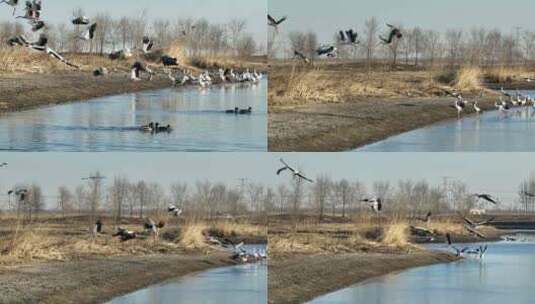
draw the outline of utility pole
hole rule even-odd
[[[106,177],[100,175],[100,171],[95,174],[87,177],[83,177],[81,180],[88,181],[89,186],[92,190],[92,195],[90,199],[90,207],[89,226],[89,230],[91,233],[93,225],[95,221],[95,217],[99,200],[100,193],[101,183]]]

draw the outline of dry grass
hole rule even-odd
[[[460,91],[466,92],[467,91],[471,92],[483,89],[482,88],[482,84],[483,76],[481,69],[474,67],[462,67],[457,73],[456,77],[452,86],[456,89]]]
[[[112,226],[105,223],[104,233],[94,237],[88,232],[87,223],[84,218],[69,219],[58,222],[59,218],[48,217],[42,219],[37,223],[27,226],[19,232],[9,231],[4,228],[0,232],[0,264],[14,264],[39,260],[45,260],[64,261],[94,256],[115,256],[178,253],[196,251],[203,253],[208,253],[212,251],[212,247],[206,242],[206,236],[216,231],[240,238],[250,236],[265,236],[265,230],[253,224],[215,221],[211,223],[203,222],[194,222],[177,225],[171,224],[163,228],[160,232],[160,237],[157,241],[148,234],[143,233],[139,219],[126,220],[122,222],[121,227],[138,232],[138,238],[123,243],[116,237],[111,237],[114,231]]]
[[[405,247],[409,245],[409,227],[408,223],[404,222],[397,222],[389,225],[385,230],[383,238],[382,243],[386,245],[400,247]]]
[[[514,81],[523,81],[523,79],[528,77],[533,78],[535,74],[534,71],[531,71],[525,68],[516,68],[500,67],[498,68],[493,68],[485,70],[485,77],[487,81],[495,83],[502,83],[500,84],[510,83]]]
[[[285,67],[277,66],[270,73],[270,86],[269,99],[270,105],[283,106],[310,103],[337,103],[351,101],[360,98],[422,97],[442,95],[448,86],[435,80],[435,71],[392,71],[384,72],[378,71],[367,73],[361,69],[348,67],[327,67],[323,66],[307,67],[294,65]]]

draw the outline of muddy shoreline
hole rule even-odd
[[[454,255],[444,253],[420,251],[413,253],[397,254],[363,253],[328,255],[296,255],[274,258],[270,258],[268,266],[269,271],[268,300],[269,304],[290,304],[307,302],[319,296],[362,282],[369,279],[390,273],[405,270],[410,268],[450,262],[458,260]]]
[[[115,257],[108,258],[100,257],[75,261],[38,263],[26,265],[4,267],[0,266],[0,279],[3,283],[0,289],[0,303],[100,303],[145,287],[212,268],[234,265],[235,263],[223,254],[202,255],[196,254],[175,254],[171,255],[163,255]]]
[[[353,150],[409,131],[457,118],[457,113],[452,107],[454,99],[450,97],[416,98],[363,98],[355,97],[342,103],[323,103],[284,107],[278,106],[270,108],[268,135],[268,150],[272,152],[333,152]],[[485,111],[495,110],[494,103],[498,95],[485,98],[479,102],[479,106]],[[527,89],[531,87],[511,84],[504,89],[514,89],[518,88]],[[463,116],[474,115],[471,102]],[[468,101],[473,100],[474,96],[466,96]],[[489,85],[493,90],[498,87]],[[535,84],[530,86],[535,89]]]
[[[171,87],[170,80],[160,77],[155,77],[152,81],[144,80],[135,82],[130,80],[126,73],[118,73],[103,77],[95,77],[87,73],[77,72],[64,72],[55,74],[9,74],[0,76],[0,114],[31,109],[40,107],[88,100],[105,96],[137,92],[141,91],[161,89]]]

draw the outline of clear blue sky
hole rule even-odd
[[[311,30],[318,33],[321,41],[326,42],[332,41],[333,34],[340,29],[351,27],[362,28],[364,20],[375,15],[383,25],[387,22],[404,25],[408,27],[419,26],[424,28],[442,31],[449,28],[471,28],[477,26],[483,26],[490,29],[498,28],[510,33],[515,26],[521,26],[525,28],[535,29],[533,22],[533,13],[535,9],[535,1],[523,0],[510,0],[506,1],[488,0],[375,0],[364,1],[344,0],[313,1],[307,0],[269,0],[268,9],[275,17],[288,16],[288,21],[281,29],[285,32],[297,30],[304,31]]]
[[[325,173],[336,179],[360,180],[370,186],[375,181],[392,181],[396,186],[399,179],[411,179],[415,181],[425,179],[435,186],[441,183],[444,176],[466,182],[474,192],[487,192],[497,195],[505,203],[516,201],[519,182],[535,170],[535,165],[532,160],[535,155],[531,153],[403,153],[294,153],[287,154],[275,153],[0,153],[0,162],[9,162],[8,168],[0,168],[0,193],[4,194],[14,184],[35,182],[41,185],[46,195],[56,195],[57,188],[62,184],[72,188],[80,184],[80,178],[88,175],[98,169],[104,175],[108,177],[108,184],[115,175],[127,176],[132,181],[145,180],[149,182],[157,182],[165,186],[177,181],[192,182],[199,180],[208,180],[226,183],[231,186],[237,186],[240,178],[247,178],[251,181],[274,185],[289,181],[288,175],[278,176],[274,173],[280,164],[278,160],[282,156],[291,164],[301,168],[308,175],[314,178],[319,174]],[[1,195],[0,200],[5,199],[5,195]]]
[[[142,9],[147,9],[150,19],[163,18],[175,19],[177,17],[205,18],[214,23],[224,23],[234,18],[247,19],[247,31],[253,33],[256,39],[265,45],[266,33],[266,20],[267,1],[261,0],[146,0],[44,0],[42,18],[46,21],[56,24],[70,21],[73,9],[81,7],[89,17],[99,12],[108,12],[114,16],[138,16]],[[3,3],[0,7],[0,21],[12,20],[12,9]],[[25,1],[19,1],[19,10],[22,11]]]

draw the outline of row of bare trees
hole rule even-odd
[[[245,20],[235,19],[223,24],[211,24],[207,19],[178,18],[174,20],[162,19],[149,19],[147,12],[143,11],[134,17],[119,17],[113,16],[108,12],[101,12],[91,17],[92,21],[98,24],[94,39],[88,43],[77,38],[85,30],[85,26],[75,26],[67,22],[54,25],[48,24],[44,31],[49,38],[49,42],[52,47],[62,52],[74,52],[107,53],[121,49],[140,49],[142,44],[142,38],[147,35],[153,39],[156,48],[163,48],[175,45],[182,47],[188,56],[218,56],[222,55],[241,56],[249,56],[262,52],[260,45],[247,30],[247,24]],[[28,28],[23,22],[9,21],[0,22],[0,48],[7,47],[6,40],[13,36],[22,34],[32,35]],[[82,16],[86,13],[79,8],[73,11],[73,16]]]
[[[402,39],[389,45],[382,44],[378,38],[381,34],[385,37],[386,28],[382,28],[377,18],[373,17],[366,20],[362,27],[356,27],[358,29],[360,43],[355,46],[345,46],[340,43],[338,32],[334,32],[332,41],[325,41],[338,46],[340,58],[361,61],[371,64],[376,60],[391,59],[395,64],[400,59],[403,63],[418,66],[425,65],[431,67],[444,64],[455,66],[468,64],[475,66],[510,66],[524,64],[535,59],[535,30],[528,30],[516,29],[511,33],[504,33],[497,29],[474,28],[469,30],[457,29],[451,29],[444,32],[418,27],[399,27],[404,35]],[[294,49],[300,51],[311,58],[315,58],[315,51],[319,45],[317,35],[313,32],[291,32],[286,35],[282,32],[272,30],[269,35],[268,50],[271,57],[279,57],[292,58]]]
[[[171,184],[167,190],[160,184],[143,181],[132,182],[128,178],[119,176],[110,181],[99,179],[91,179],[73,189],[61,186],[55,197],[57,204],[54,209],[64,215],[71,214],[89,215],[92,221],[99,215],[112,215],[117,222],[123,217],[137,217],[142,218],[149,215],[165,216],[169,203],[182,208],[185,216],[192,218],[212,219],[222,217],[254,216],[260,218],[271,214],[290,215],[315,214],[321,219],[327,215],[349,217],[369,210],[369,206],[361,201],[365,198],[376,197],[383,199],[385,212],[408,216],[420,215],[430,211],[434,213],[464,212],[474,208],[486,209],[488,203],[478,201],[464,182],[445,180],[443,184],[434,186],[425,181],[400,180],[396,185],[383,181],[374,182],[368,188],[363,182],[344,179],[336,180],[326,175],[319,175],[313,184],[305,183],[299,179],[291,179],[290,182],[273,187],[258,183],[244,183],[238,187],[230,186],[220,182],[201,181],[191,184],[179,182]],[[45,198],[38,184],[29,186],[24,201],[17,201],[17,197],[10,199],[6,208],[25,214],[27,219],[44,210]],[[535,197],[525,193],[535,193],[535,173],[520,183],[519,190],[518,208],[513,207],[516,211],[535,212]]]

